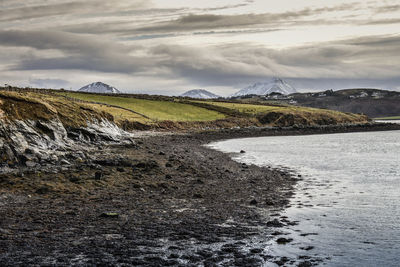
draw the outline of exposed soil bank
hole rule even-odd
[[[178,265],[187,266],[194,265],[259,266],[265,261],[274,261],[283,265],[288,259],[275,259],[264,250],[266,241],[278,237],[277,227],[295,223],[276,217],[276,211],[287,205],[294,184],[298,178],[282,171],[239,164],[231,160],[228,155],[207,148],[202,145],[212,141],[231,138],[272,135],[287,135],[400,129],[400,125],[381,125],[275,129],[261,128],[196,133],[188,135],[162,136],[138,139],[136,145],[107,147],[99,147],[90,157],[72,165],[55,168],[53,172],[34,172],[17,175],[12,174],[0,176],[0,260],[3,265],[94,265],[101,263],[111,265],[142,265],[157,266]],[[303,262],[301,258],[296,264],[309,265],[311,261]]]

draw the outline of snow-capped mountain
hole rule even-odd
[[[219,98],[220,96],[214,94],[206,90],[202,89],[194,89],[196,90],[191,90],[186,92],[179,96],[186,97],[202,99],[208,99]]]
[[[82,92],[99,93],[116,94],[121,93],[119,90],[111,86],[101,82],[97,82],[90,84],[83,87],[78,90],[78,91]]]
[[[235,97],[249,95],[267,95],[274,92],[279,93],[286,95],[294,93],[296,93],[296,90],[290,85],[280,78],[275,77],[270,80],[271,81],[262,82],[258,82],[252,85],[242,89],[239,91],[230,96],[231,97]]]

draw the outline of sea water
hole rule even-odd
[[[292,258],[316,257],[322,259],[321,265],[328,266],[400,266],[400,131],[388,131],[386,132],[377,132],[271,137],[250,138],[229,140],[211,144],[213,148],[233,154],[234,159],[245,163],[278,168],[289,168],[302,176],[303,180],[296,185],[296,194],[291,200],[291,206],[281,213],[292,221],[299,221],[298,225],[285,227],[286,238],[294,238],[290,244],[279,245],[272,241],[266,249],[272,256],[286,256]],[[245,154],[236,153],[245,149]]]

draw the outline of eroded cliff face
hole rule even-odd
[[[68,165],[73,161],[82,160],[90,156],[90,151],[106,144],[119,143],[133,143],[132,134],[124,131],[115,124],[112,117],[87,108],[74,103],[63,103],[61,99],[42,96],[34,99],[28,95],[1,92],[0,97],[0,173],[14,172],[45,167]]]
[[[28,121],[16,120],[18,121],[8,122],[0,121],[0,173],[4,173],[27,169],[34,169],[48,165],[69,165],[73,161],[85,159],[90,156],[90,151],[106,144],[118,143],[119,144],[132,144],[131,134],[123,131],[114,124],[106,120],[88,123],[86,127],[73,128],[69,127],[65,128],[59,120],[41,121],[26,120]]]

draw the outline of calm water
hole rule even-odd
[[[251,138],[230,140],[212,144],[212,147],[225,152],[237,152],[243,149],[245,154],[233,154],[236,160],[261,166],[288,167],[303,176],[304,180],[297,185],[297,193],[291,202],[292,206],[281,213],[290,219],[300,221],[299,225],[284,229],[294,241],[286,245],[277,245],[272,240],[268,249],[272,255],[285,256],[296,258],[300,255],[321,257],[325,260],[321,265],[332,266],[400,266],[400,131],[385,132],[353,133],[341,134]],[[315,248],[308,251],[299,248],[313,245]]]

